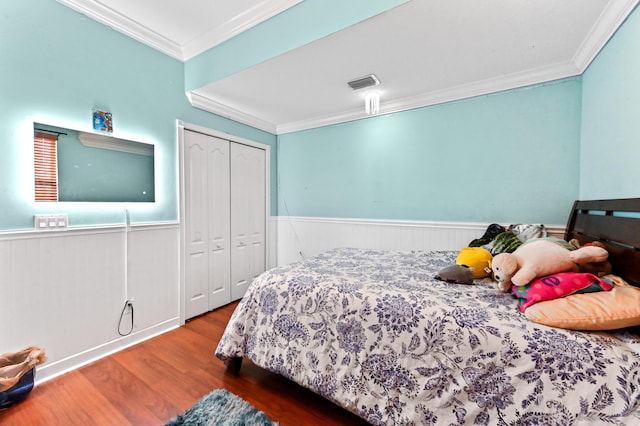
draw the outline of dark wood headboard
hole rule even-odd
[[[632,285],[640,286],[640,198],[580,201],[575,202],[566,228],[565,237],[567,241],[574,238],[583,244],[597,240],[603,242],[609,253],[609,259],[612,265],[613,273],[623,278]]]

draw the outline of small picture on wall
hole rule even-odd
[[[113,132],[112,113],[98,110],[93,111],[93,126],[94,130],[100,131]]]

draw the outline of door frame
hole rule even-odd
[[[178,139],[179,173],[179,201],[180,245],[180,262],[179,309],[179,315],[180,325],[185,325],[186,309],[185,289],[186,277],[186,268],[185,244],[186,232],[183,219],[185,216],[185,171],[184,144],[185,130],[191,131],[229,141],[229,142],[245,145],[264,150],[265,152],[265,240],[264,244],[265,250],[265,266],[269,267],[270,252],[271,248],[270,216],[270,179],[271,171],[270,158],[271,146],[237,136],[201,126],[185,122],[181,120],[177,120]]]

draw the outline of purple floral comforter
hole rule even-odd
[[[517,424],[640,424],[640,338],[629,332],[607,333],[574,332],[531,323],[519,312],[516,299],[499,291],[490,282],[471,285],[450,284],[432,279],[438,270],[455,262],[456,252],[397,252],[355,249],[336,249],[300,262],[267,271],[254,281],[234,313],[216,351],[218,358],[246,357],[263,368],[280,374],[324,396],[376,425]]]

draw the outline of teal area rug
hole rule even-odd
[[[212,392],[201,399],[184,413],[169,421],[166,426],[237,426],[276,426],[279,424],[274,422],[262,412],[258,410],[241,398],[226,390],[220,389]]]

